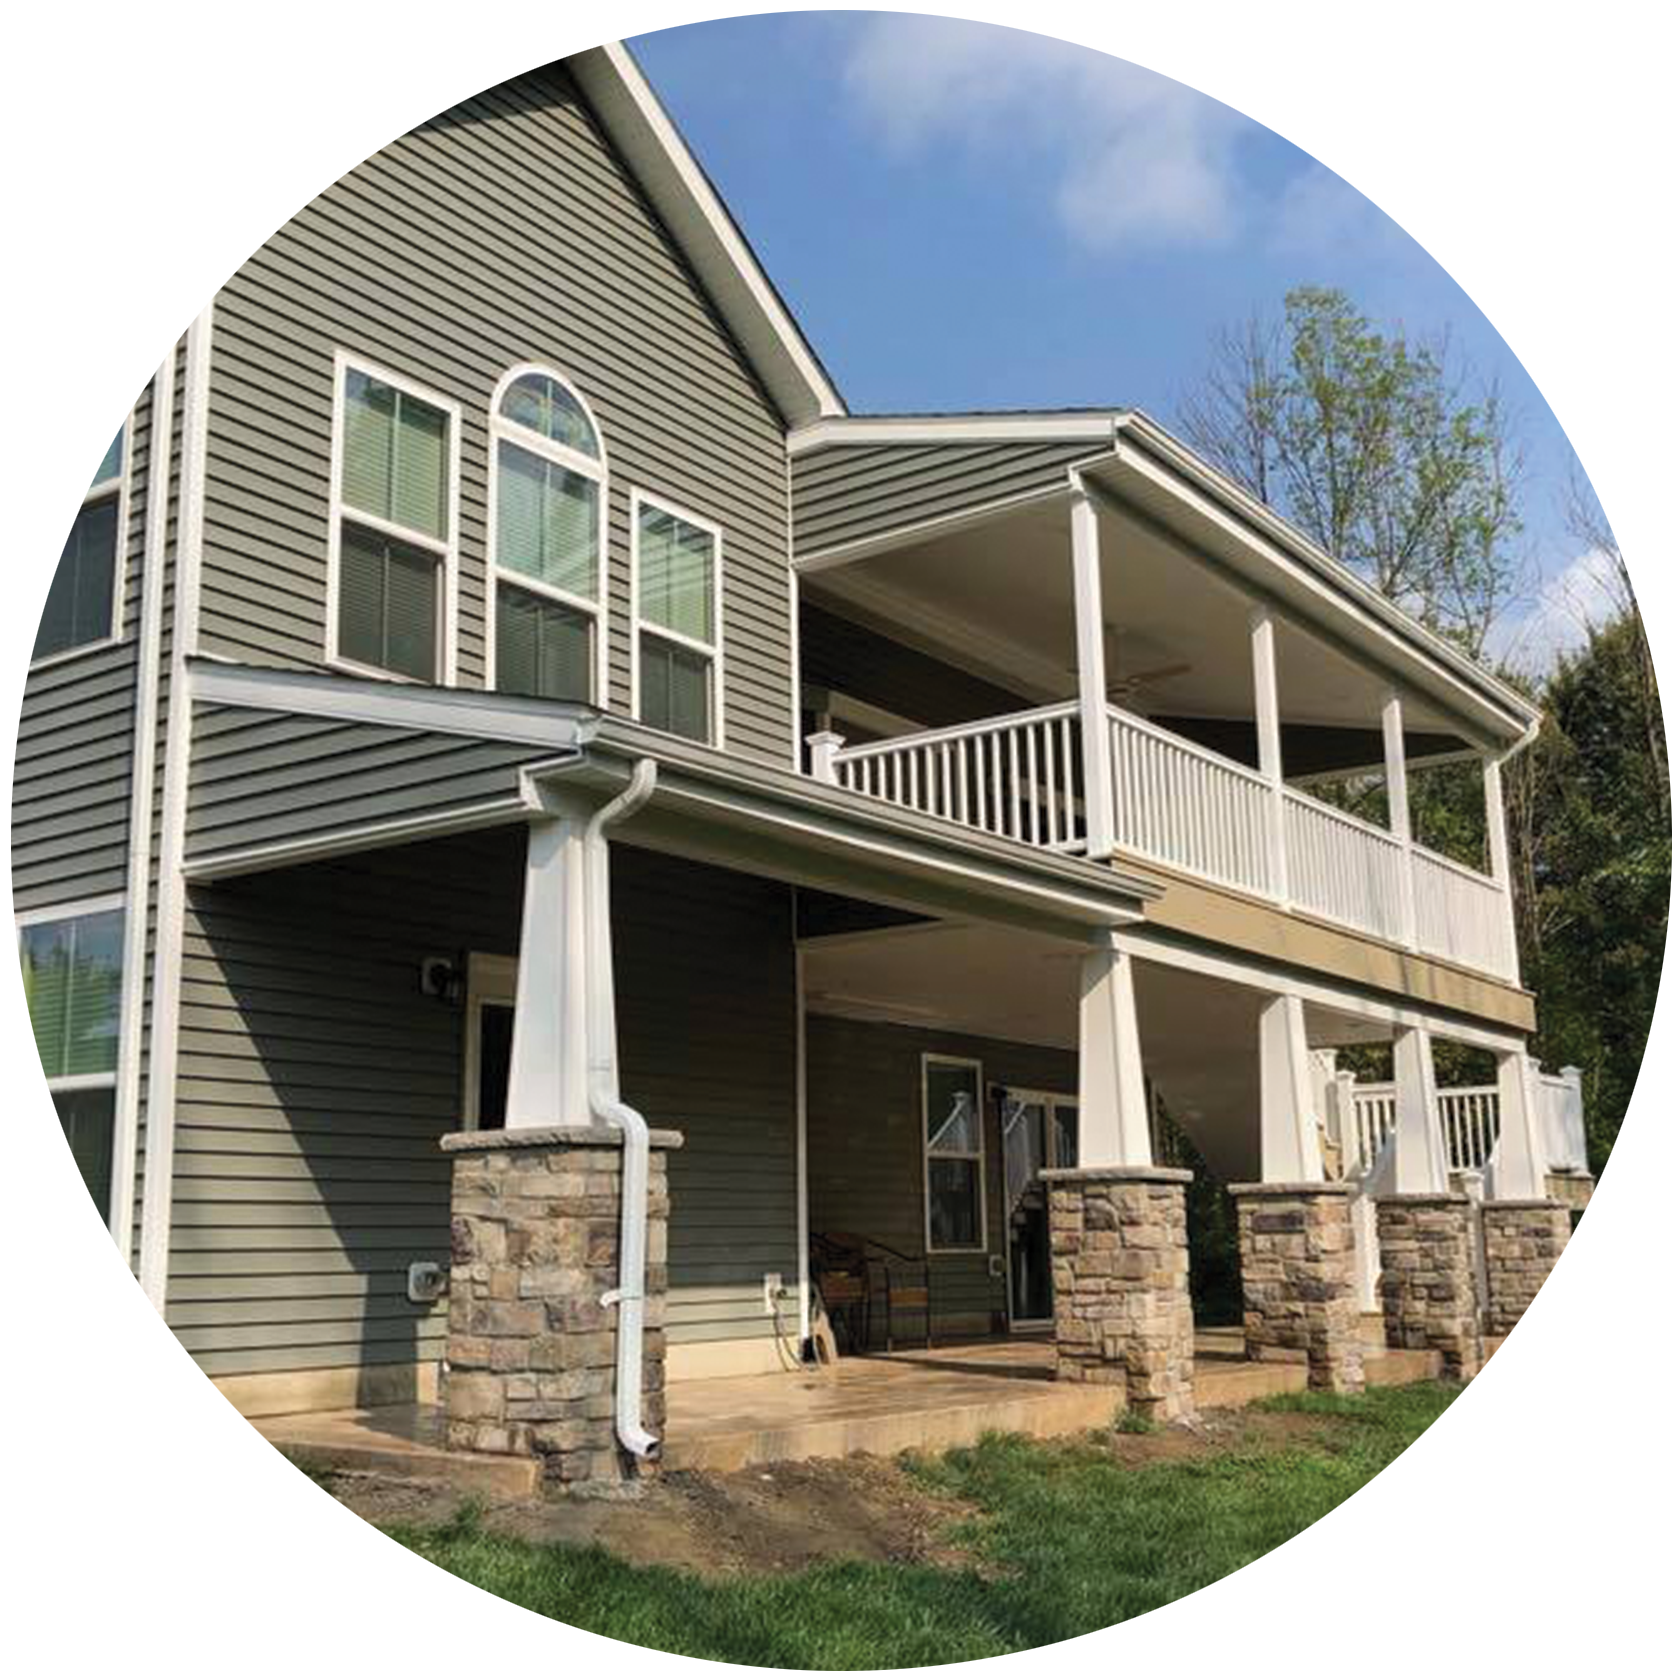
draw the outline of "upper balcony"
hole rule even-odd
[[[843,442],[812,452],[795,505],[806,512],[800,566],[812,773],[862,795],[1030,845],[1149,865],[1513,984],[1518,979],[1498,762],[1530,734],[1534,716],[1523,702],[1222,483],[1197,482],[1153,427],[1136,436],[1109,417],[1109,433],[1015,443]],[[1451,858],[1412,832],[1410,781],[1457,762],[1482,783],[1476,832],[1457,822]],[[870,509],[837,546],[826,506]],[[985,485],[961,486],[960,476],[983,458]]]

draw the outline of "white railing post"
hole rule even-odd
[[[1146,1167],[1154,1164],[1150,1105],[1144,1077],[1131,960],[1110,931],[1097,936],[1082,961],[1079,1014],[1078,1129],[1079,1167]]]
[[[1354,1073],[1338,1069],[1332,1083],[1333,1100],[1344,1151],[1343,1178],[1362,1177],[1374,1162],[1366,1154],[1361,1128],[1358,1122]]]
[[[1291,892],[1285,832],[1285,812],[1280,714],[1278,705],[1274,624],[1271,614],[1261,607],[1251,614],[1250,627],[1259,769],[1270,785],[1269,828],[1273,896],[1288,908]]]
[[[831,731],[822,731],[807,737],[807,745],[810,750],[810,773],[815,780],[832,784],[837,782],[836,754],[846,745],[844,737]]]
[[[1565,1121],[1565,1132],[1569,1150],[1568,1166],[1574,1171],[1585,1174],[1590,1166],[1587,1149],[1581,1067],[1570,1065],[1560,1069],[1559,1077],[1566,1088]]]
[[[1505,815],[1501,762],[1497,756],[1489,755],[1483,761],[1484,798],[1490,874],[1502,898],[1503,917],[1501,942],[1505,965],[1505,978],[1516,983],[1519,974],[1508,838]]]
[[[1115,849],[1115,808],[1110,741],[1098,513],[1091,495],[1076,481],[1070,513],[1082,751],[1087,856],[1106,861]]]
[[[1405,750],[1403,704],[1398,693],[1391,693],[1384,702],[1382,718],[1386,786],[1390,828],[1401,848],[1401,901],[1404,944],[1414,951],[1418,944],[1415,876]]]

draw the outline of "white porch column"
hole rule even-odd
[[[1071,543],[1074,589],[1087,855],[1095,859],[1108,859],[1114,850],[1116,821],[1112,760],[1110,749],[1098,513],[1089,492],[1076,487],[1071,504]]]
[[[1110,933],[1100,937],[1083,959],[1081,978],[1079,1063],[1079,1164],[1080,1168],[1148,1167],[1153,1165],[1148,1104],[1137,1021],[1132,960]]]
[[[1261,1156],[1260,1180],[1267,1184],[1298,1184],[1323,1182],[1324,1172],[1315,1114],[1313,1067],[1306,1040],[1303,1002],[1299,996],[1285,994],[1269,997],[1262,1007],[1259,1020]]]
[[[1504,903],[1504,948],[1506,968],[1505,977],[1515,983],[1519,972],[1509,850],[1500,758],[1490,754],[1483,759],[1485,817],[1490,873],[1502,895]]]
[[[1291,902],[1285,830],[1285,809],[1280,719],[1277,688],[1274,621],[1268,610],[1260,607],[1250,617],[1250,632],[1259,769],[1271,786],[1269,829],[1270,876],[1273,895],[1287,906]]]
[[[505,1123],[508,1129],[589,1125],[586,957],[586,880],[584,834],[589,811],[581,807],[534,819],[529,824],[521,938]]]
[[[1488,1196],[1499,1201],[1544,1200],[1547,1194],[1545,1149],[1540,1122],[1539,1096],[1534,1065],[1526,1052],[1509,1052],[1498,1057],[1499,1135],[1488,1164]]]
[[[1391,1192],[1398,1195],[1445,1194],[1449,1188],[1447,1161],[1439,1117],[1430,1033],[1420,1028],[1404,1028],[1397,1034],[1394,1044],[1394,1076],[1396,1101],[1393,1143]]]
[[[1401,892],[1404,942],[1409,949],[1417,949],[1416,889],[1412,857],[1412,840],[1405,749],[1403,704],[1399,694],[1390,694],[1384,703],[1382,715],[1386,789],[1390,829],[1402,847]]]

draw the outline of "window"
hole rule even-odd
[[[546,369],[526,367],[507,375],[499,387],[491,418],[493,473],[491,592],[494,628],[490,685],[503,691],[561,700],[598,702],[601,695],[605,535],[605,469],[599,433],[585,405],[564,380]]]
[[[18,589],[16,665],[31,665],[114,639],[121,629],[121,551],[128,522],[129,384],[133,372],[134,330],[131,322],[54,361],[26,370],[17,403],[23,431],[18,454],[24,479],[12,558]]]
[[[422,682],[451,681],[454,655],[454,598],[458,410],[451,403],[340,356],[334,435],[335,469],[329,563],[329,657],[335,662]]]
[[[81,914],[27,919],[18,929],[19,954],[26,999],[38,1051],[66,1138],[91,1196],[107,1218],[111,1205],[113,1140],[124,925],[123,909],[113,906]]]
[[[638,496],[632,496],[633,536],[632,566],[636,616],[635,707],[637,716],[650,726],[698,741],[721,744],[721,637],[719,621],[721,581],[721,532],[716,527]]]
[[[981,1067],[979,1063],[929,1055],[922,1060],[927,1251],[981,1251],[985,1249],[984,1162],[981,1096]]]

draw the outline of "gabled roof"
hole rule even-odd
[[[121,105],[143,144],[170,161],[202,142],[245,127],[265,97],[551,52],[559,55],[684,254],[789,425],[845,413],[845,404],[733,218],[608,19],[601,12],[513,12],[198,49],[173,43],[18,134],[12,140],[12,243],[17,246],[134,183],[134,168],[107,139],[111,113]]]

